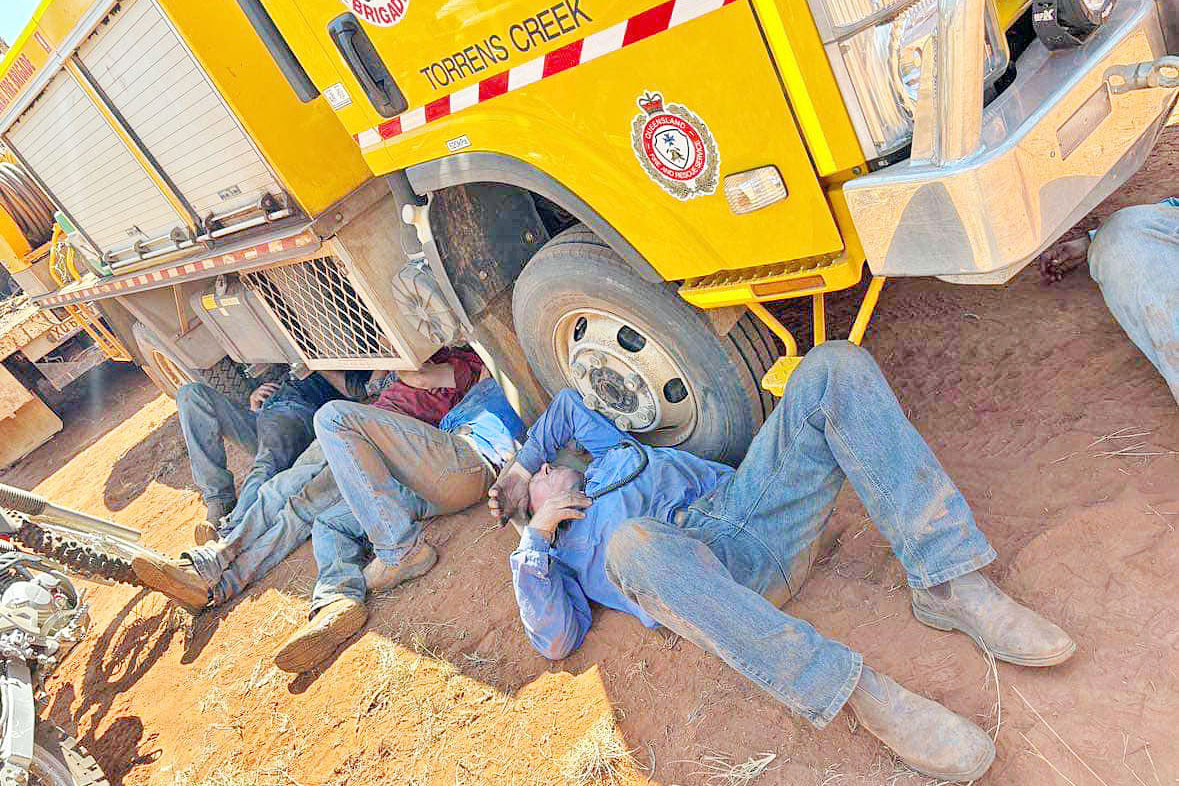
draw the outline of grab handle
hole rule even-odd
[[[347,12],[332,20],[328,25],[328,34],[378,113],[384,117],[394,117],[408,108],[408,103],[367,34],[362,28],[354,14]]]

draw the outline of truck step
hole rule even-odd
[[[780,356],[761,379],[761,388],[779,398],[783,396],[786,385],[792,373],[802,361],[802,356],[792,355]]]
[[[856,285],[861,279],[863,264],[847,257],[841,253],[776,263],[740,270],[724,271],[688,280],[681,286],[679,293],[685,300],[701,308],[713,308],[813,295],[822,292],[842,290]]]

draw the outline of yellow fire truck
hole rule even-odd
[[[644,439],[731,461],[740,456],[797,361],[798,342],[764,304],[791,298],[814,310],[812,343],[827,338],[823,295],[873,277],[850,333],[859,340],[885,277],[922,275],[981,285],[1006,281],[1128,177],[1144,160],[1176,102],[1179,3],[1174,0],[618,0],[467,0],[46,0],[0,67],[0,134],[64,217],[82,265],[78,279],[37,299],[45,307],[92,302],[164,388],[220,368],[285,362],[306,368],[414,368],[444,344],[474,342],[513,384],[527,415],[558,387],[574,386],[592,407]]]

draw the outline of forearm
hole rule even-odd
[[[523,534],[519,547],[510,557],[514,590],[522,622],[529,640],[539,653],[552,660],[564,658],[580,645],[590,624],[590,615],[588,604],[575,581],[555,570],[548,552],[549,544],[545,539],[530,529]]]

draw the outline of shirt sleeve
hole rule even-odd
[[[557,394],[550,405],[529,430],[527,440],[517,455],[517,460],[527,471],[534,473],[545,463],[552,460],[560,449],[572,439],[578,443],[596,459],[625,438],[625,434],[601,414],[587,408],[575,390],[567,388]]]
[[[546,659],[557,660],[566,657],[580,646],[592,622],[592,615],[586,598],[575,578],[564,566],[552,562],[549,553],[549,546],[542,537],[526,528],[518,547],[509,558],[515,594],[522,622],[530,642]]]

